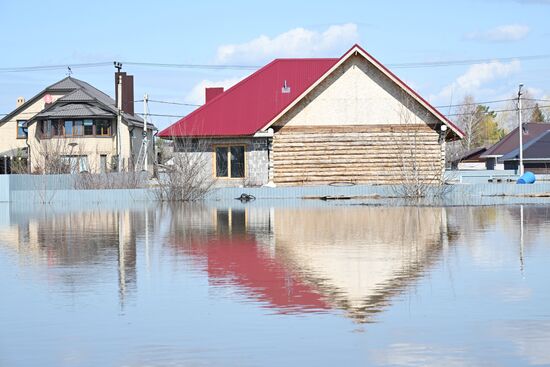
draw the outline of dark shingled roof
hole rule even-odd
[[[0,123],[7,121],[36,101],[44,94],[50,92],[58,92],[67,91],[66,95],[60,98],[51,105],[30,119],[28,123],[32,123],[38,118],[45,118],[54,117],[58,118],[67,117],[91,117],[96,116],[100,117],[113,116],[117,115],[116,101],[111,97],[84,81],[69,76],[51,85],[0,120]],[[143,126],[143,119],[136,115],[131,115],[127,113],[123,113],[123,119],[128,123],[139,126]],[[147,124],[154,128],[153,124]],[[95,111],[98,114],[94,115]]]
[[[65,90],[69,90],[76,89],[81,87],[77,82],[78,80],[69,76],[53,84],[46,88],[48,90],[54,91]]]
[[[486,158],[492,156],[502,156],[518,148],[519,144],[518,128],[515,129],[498,142],[489,148],[486,152],[481,155],[482,158]],[[538,137],[545,132],[550,130],[550,124],[542,123],[526,123],[525,126],[527,132],[523,134],[523,141],[524,145],[534,139]]]
[[[71,103],[69,104],[56,104],[52,107],[36,115],[35,118],[75,118],[112,117],[116,117],[116,114],[112,112],[95,105],[91,104],[79,103]]]
[[[484,146],[480,147],[474,148],[468,151],[463,154],[457,159],[453,162],[473,161],[477,162],[481,162],[485,160],[480,157],[486,150],[487,152],[487,147]]]
[[[550,130],[543,133],[536,138],[531,140],[530,142],[524,145],[523,154],[523,159],[530,160],[550,160]],[[500,158],[499,161],[519,160],[519,148],[517,148]]]

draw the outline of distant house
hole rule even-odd
[[[550,174],[550,129],[532,139],[523,146],[523,164],[526,171],[542,174]],[[499,162],[504,163],[504,169],[510,169],[517,170],[519,166],[519,147],[499,158]]]
[[[133,77],[122,73],[122,102],[123,110],[121,126],[117,126],[117,113],[116,102],[111,97],[85,82],[69,76],[49,86],[26,102],[23,97],[17,100],[17,108],[0,120],[0,173],[10,173],[18,163],[19,170],[37,172],[47,171],[48,162],[55,156],[60,156],[66,171],[106,172],[117,169],[120,154],[121,169],[128,169],[136,159],[142,144],[144,123],[141,117],[134,115],[133,102]],[[152,154],[152,130],[155,126],[151,125],[147,128]],[[19,164],[22,160],[26,163],[22,169]]]
[[[480,156],[487,151],[487,147],[479,147],[470,150],[466,152],[461,156],[457,159],[452,162],[452,168],[462,170],[486,170],[486,160]]]
[[[485,159],[486,165],[486,169],[491,170],[517,169],[518,165],[512,158],[515,154],[519,156],[519,142],[518,127],[495,144],[487,149],[479,158]],[[540,123],[525,123],[524,130],[522,138],[524,146],[524,153],[530,142],[538,139],[550,130],[550,124]],[[542,157],[538,157],[538,160],[524,162],[524,169],[543,169],[542,164]],[[542,152],[537,148],[537,155]]]
[[[421,180],[428,181],[439,175],[444,169],[445,141],[463,138],[463,133],[437,110],[362,48],[356,44],[339,59],[276,59],[226,91],[222,89],[206,89],[206,104],[159,133],[160,137],[174,140],[176,153],[203,157],[203,174],[216,178],[219,185],[262,185],[271,182],[281,185],[326,184],[340,182],[367,183],[391,183],[403,181],[403,175],[413,171]]]

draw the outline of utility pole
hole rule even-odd
[[[523,84],[519,84],[518,93],[518,118],[519,126],[518,130],[519,136],[519,174],[521,177],[524,173],[523,158],[523,134],[522,111],[522,100],[521,100]]]
[[[120,172],[122,171],[122,164],[123,160],[122,155],[121,132],[122,118],[122,77],[121,73],[122,63],[118,62],[114,62],[114,67],[118,70],[117,87],[117,124],[116,129],[117,151],[118,160],[117,163],[117,171]]]
[[[146,93],[144,96],[144,118],[143,135],[142,139],[146,139],[146,145],[144,146],[145,150],[144,163],[144,170],[148,172],[148,146],[149,144],[147,132],[147,125],[148,105],[148,96]]]

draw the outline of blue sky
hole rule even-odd
[[[13,110],[17,96],[31,97],[46,86],[66,76],[65,69],[18,72],[6,72],[1,69],[11,67],[121,61],[137,62],[248,65],[262,65],[277,57],[338,57],[356,41],[384,64],[475,59],[493,60],[474,65],[416,68],[391,68],[396,74],[436,105],[458,103],[466,93],[471,93],[480,101],[510,98],[521,81],[538,98],[550,98],[550,58],[534,60],[498,60],[498,58],[550,54],[550,0],[406,1],[330,1],[301,2],[282,0],[275,2],[241,1],[212,1],[190,2],[162,1],[97,1],[91,2],[32,1],[0,1],[0,12],[3,20],[0,27],[0,114]],[[136,99],[147,92],[152,99],[200,104],[204,85],[231,85],[252,71],[167,68],[127,65],[122,68],[135,76]],[[113,67],[108,65],[94,68],[73,68],[73,76],[86,81],[111,95],[114,91]],[[150,113],[184,115],[192,111],[192,107],[151,103]],[[154,121],[161,129],[176,119],[158,117]],[[136,110],[141,112],[142,104],[136,104]],[[504,105],[493,104],[497,110]]]

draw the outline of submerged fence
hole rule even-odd
[[[0,202],[27,203],[49,203],[60,202],[83,203],[114,203],[148,201],[155,201],[159,199],[154,188],[97,189],[90,190],[76,189],[73,175],[0,175]],[[215,188],[207,194],[205,201],[232,201],[244,194],[252,195],[258,200],[286,200],[348,197],[354,199],[373,199],[399,196],[399,190],[395,186],[381,185],[370,185],[336,186],[326,185],[322,186],[274,187],[255,187]],[[536,199],[540,202],[550,202],[550,182],[545,181],[530,185],[518,185],[514,183],[479,183],[450,185],[445,187],[443,205],[461,205],[478,204],[482,202],[501,202],[498,197],[507,197],[507,202],[530,201],[525,199]],[[486,198],[498,198],[493,201]]]
[[[144,201],[151,201],[156,199],[155,191],[145,187],[146,183],[146,176],[143,176],[143,184],[141,188],[96,188],[92,185],[92,189],[80,189],[86,182],[82,181],[82,176],[66,174],[67,175],[0,175],[0,202],[41,203],[66,202],[81,202],[85,203],[96,202],[121,202]],[[124,178],[124,174],[114,174],[105,175],[105,180],[106,187],[116,186],[116,180]],[[101,180],[102,176],[94,176]],[[99,180],[99,184],[95,186],[102,186]]]

